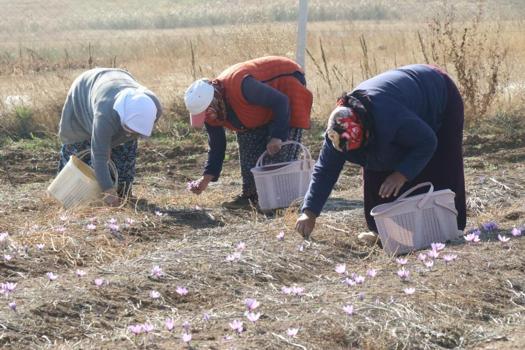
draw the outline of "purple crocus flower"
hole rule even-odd
[[[260,318],[261,314],[262,313],[257,313],[247,312],[246,315],[249,321],[253,322],[254,323]]]
[[[418,256],[418,260],[423,261],[425,261],[427,259],[427,255],[423,253],[419,253]]]
[[[246,298],[248,299],[245,299],[244,303],[248,310],[251,311],[255,310],[260,304],[259,303],[256,299],[250,298]]]
[[[239,333],[242,333],[244,329],[243,328],[243,324],[242,322],[238,320],[235,320],[231,322],[230,321],[229,325],[231,328]]]
[[[512,236],[517,237],[517,236],[521,236],[522,234],[522,230],[518,228],[514,227],[511,232]]]
[[[434,243],[431,243],[431,246],[432,250],[439,251],[444,249],[446,245],[443,243],[438,242]]]
[[[80,278],[80,277],[84,277],[86,274],[87,273],[83,270],[79,269],[77,269],[75,273],[76,273],[76,276]]]
[[[285,232],[284,231],[280,231],[276,236],[276,238],[280,241],[284,240],[285,236]]]
[[[149,294],[149,296],[153,299],[157,299],[161,297],[159,296],[161,296],[159,292],[154,290],[151,290]]]
[[[457,259],[457,255],[455,254],[448,254],[443,256],[443,260],[448,263],[449,262],[451,262]]]
[[[38,244],[36,244],[36,246],[37,250],[42,251],[44,249],[45,245],[46,244],[40,243]]]
[[[96,225],[95,225],[91,223],[90,223],[86,225],[86,229],[90,230],[94,230],[96,229]]]
[[[11,310],[16,312],[17,305],[15,301],[8,303],[8,305]]]
[[[128,326],[128,330],[133,334],[136,335],[140,334],[144,331],[143,326],[142,324],[135,324],[137,325],[132,325]]]
[[[343,305],[343,310],[346,314],[350,316],[353,315],[354,311],[354,309],[352,305],[345,305],[344,307]]]
[[[346,264],[338,264],[337,266],[336,264],[335,270],[337,273],[342,274],[346,273]]]
[[[408,280],[410,273],[408,269],[407,271],[404,267],[397,271],[397,275],[403,280]]]
[[[503,234],[503,236],[499,234],[498,235],[498,240],[503,243],[505,243],[509,241],[510,239],[510,237],[504,236]]]
[[[351,278],[345,278],[344,283],[348,285],[349,286],[355,286],[357,283]]]
[[[165,327],[168,331],[172,331],[174,328],[174,320],[171,318],[166,318],[165,323]]]
[[[188,289],[186,287],[182,287],[180,286],[176,288],[176,291],[179,295],[184,296],[188,294]]]
[[[473,234],[475,233],[471,233],[464,236],[464,239],[468,242],[478,243],[480,240],[479,235]]]
[[[293,338],[296,337],[297,334],[299,330],[298,328],[290,328],[287,330],[287,334],[288,336]]]
[[[426,267],[430,269],[431,268],[433,267],[434,263],[434,261],[432,260],[427,260],[429,261],[425,261],[424,263]]]
[[[492,221],[488,221],[488,222],[482,224],[482,228],[486,231],[492,231],[498,229],[498,224],[496,222]]]
[[[103,278],[97,278],[94,280],[94,284],[98,287],[100,287],[104,285],[105,281]]]
[[[184,332],[182,335],[182,338],[183,342],[188,343],[192,340],[192,335],[189,333]]]
[[[396,261],[399,265],[403,265],[407,264],[408,260],[405,258],[397,258]]]
[[[158,266],[154,266],[151,271],[151,276],[155,278],[159,278],[163,276],[164,274],[162,268]]]
[[[360,284],[364,283],[365,279],[365,277],[363,276],[357,275],[354,277],[354,281],[358,284]]]
[[[49,280],[52,281],[56,280],[58,277],[58,275],[56,275],[52,272],[47,272],[46,275]]]
[[[438,257],[439,256],[439,252],[435,250],[431,250],[426,254],[430,257],[434,259]]]
[[[142,326],[145,333],[149,333],[153,331],[154,330],[154,326],[150,323],[144,323]]]
[[[404,291],[405,294],[410,295],[414,294],[415,290],[415,288],[409,287],[410,288],[405,288]]]
[[[367,275],[368,277],[372,277],[372,278],[376,276],[377,275],[377,271],[374,269],[371,269],[367,270]]]

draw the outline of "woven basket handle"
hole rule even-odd
[[[283,146],[291,144],[296,144],[300,146],[302,150],[303,158],[305,160],[309,160],[309,162],[312,158],[308,148],[299,142],[295,141],[286,141],[281,144]],[[266,156],[268,152],[264,151],[258,159],[255,166],[259,167],[263,165],[262,162],[264,158],[264,156]]]
[[[116,188],[118,187],[118,171],[114,163],[111,159],[109,159],[108,164],[110,171],[112,174],[115,180],[114,181],[113,187]],[[91,154],[91,150],[89,149],[85,149],[74,155],[81,160],[86,157],[86,156]]]
[[[426,186],[430,186],[429,190],[422,199],[418,202],[417,207],[419,208],[423,207],[430,197],[434,190],[434,185],[430,182],[425,182],[417,185],[411,188],[405,192],[393,202],[391,203],[394,204],[399,203],[403,201],[406,197],[418,189]],[[371,215],[374,216],[381,215],[395,208],[395,205],[393,205],[388,208],[382,211],[378,212],[374,212],[372,208]]]

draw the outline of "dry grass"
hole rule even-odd
[[[134,194],[142,199],[140,205],[111,209],[96,206],[63,213],[45,194],[44,189],[55,174],[58,144],[55,138],[5,143],[0,150],[0,232],[9,231],[9,243],[0,243],[0,283],[17,282],[16,290],[0,304],[0,348],[5,349],[121,349],[160,349],[189,348],[180,341],[183,321],[191,322],[192,349],[362,349],[525,348],[524,238],[513,238],[506,246],[497,241],[497,234],[510,235],[511,228],[525,225],[523,166],[525,158],[523,121],[524,39],[521,21],[512,21],[522,8],[511,1],[489,3],[485,14],[502,17],[499,40],[510,48],[500,67],[512,77],[509,85],[496,87],[496,98],[488,114],[497,117],[466,132],[465,157],[470,229],[491,219],[501,224],[497,231],[483,233],[481,244],[450,243],[442,254],[457,254],[459,259],[447,265],[441,257],[429,270],[413,255],[408,256],[411,280],[402,283],[397,276],[398,263],[379,249],[359,245],[354,235],[365,229],[362,211],[360,172],[356,167],[346,167],[310,241],[305,243],[293,230],[297,209],[291,208],[268,218],[254,211],[225,211],[219,205],[240,189],[235,146],[230,144],[222,178],[200,197],[187,194],[184,183],[198,175],[205,156],[206,136],[188,129],[181,97],[186,86],[196,77],[213,76],[232,63],[267,54],[294,56],[295,24],[263,22],[283,1],[247,1],[242,9],[237,2],[215,1],[220,6],[203,11],[209,17],[242,10],[246,17],[259,13],[256,23],[195,28],[150,29],[162,12],[186,10],[196,3],[155,0],[158,12],[145,14],[143,1],[128,2],[129,24],[111,14],[119,2],[104,2],[105,13],[95,23],[80,15],[95,14],[98,3],[54,0],[36,10],[34,1],[16,2],[0,0],[0,5],[8,11],[0,26],[0,102],[13,95],[30,96],[28,125],[22,124],[20,116],[28,110],[14,110],[7,104],[0,106],[0,134],[18,136],[24,125],[27,133],[54,134],[68,86],[77,74],[93,65],[125,67],[160,96],[167,112],[158,128],[166,135],[141,142]],[[319,147],[319,132],[336,96],[369,76],[398,65],[425,61],[417,33],[425,44],[431,40],[424,19],[441,2],[371,1],[378,17],[384,7],[390,16],[407,15],[398,21],[335,21],[309,24],[307,80],[315,96],[314,119],[317,127],[306,136],[306,142],[315,156]],[[378,275],[355,287],[347,287],[333,267],[345,262],[349,271],[363,276],[370,267],[378,270]],[[251,297],[260,301],[261,320],[252,325],[244,315],[243,299]],[[322,8],[338,9],[347,14],[362,3],[311,1],[320,17]],[[133,336],[127,329],[128,325],[150,322],[156,329],[148,335]],[[476,10],[474,1],[459,1],[457,14],[466,15]],[[240,240],[247,245],[239,261],[227,262]],[[295,285],[305,288],[302,296],[284,295],[280,288]],[[243,320],[246,331],[236,336],[228,324],[235,319]],[[166,274],[158,280],[150,276],[151,268],[160,265]],[[164,329],[164,319],[173,317],[176,327],[172,334]],[[121,228],[112,233],[105,224],[114,217]],[[356,312],[349,318],[341,308],[352,303]],[[300,328],[296,339],[286,336],[287,328]],[[190,292],[184,297],[175,292],[176,286],[186,286]],[[124,25],[137,25],[137,30],[106,30]],[[47,281],[45,274],[51,271],[59,275],[55,282]],[[413,286],[417,292],[409,297],[402,290]],[[6,303],[17,301],[17,313],[10,310]],[[108,282],[97,288],[93,279],[102,278]],[[88,273],[83,279],[75,276],[77,268]],[[154,289],[162,296],[154,300],[148,295]],[[286,234],[283,242],[275,237],[282,229]],[[87,230],[87,223],[96,223],[96,230]],[[481,29],[491,28],[490,22],[482,22]],[[198,24],[193,11],[187,17]],[[209,322],[202,319],[204,312],[210,315]],[[35,244],[46,244],[40,252]]]

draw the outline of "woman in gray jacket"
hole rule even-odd
[[[105,203],[114,207],[120,203],[119,198],[130,195],[135,172],[135,163],[137,148],[137,140],[139,136],[147,137],[151,135],[154,124],[163,112],[159,101],[155,94],[141,85],[127,72],[121,69],[103,68],[95,68],[85,72],[75,79],[68,93],[63,109],[60,122],[59,134],[62,144],[60,158],[59,171],[65,166],[71,155],[90,148],[91,154],[91,162],[101,189],[105,194]],[[114,189],[113,182],[108,166],[109,159],[113,160],[118,171],[118,190]]]

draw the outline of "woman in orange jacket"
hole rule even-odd
[[[254,179],[250,170],[255,166],[257,160],[264,151],[269,152],[273,162],[282,162],[297,159],[298,147],[288,146],[281,151],[282,141],[291,140],[301,142],[302,130],[310,127],[310,117],[312,102],[312,93],[307,89],[303,69],[294,61],[285,57],[269,56],[238,63],[226,69],[215,80],[200,79],[191,84],[185,94],[185,104],[190,113],[191,126],[199,128],[205,127],[208,134],[208,157],[202,177],[190,183],[190,190],[198,195],[207,188],[209,182],[217,181],[221,172],[226,148],[225,128],[236,132],[239,149],[239,156],[242,179],[242,193],[229,202],[222,203],[224,207],[232,209],[248,207],[257,203],[257,195]]]

